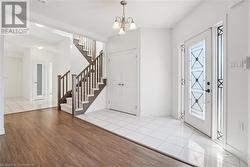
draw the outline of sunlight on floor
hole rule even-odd
[[[18,98],[6,98],[5,101],[5,114],[8,114],[21,112],[34,110],[46,108],[52,107],[56,107],[57,105],[57,103],[52,101],[53,100],[48,99],[44,100],[30,101],[26,99],[21,97],[16,97]]]

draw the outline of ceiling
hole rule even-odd
[[[121,5],[119,0],[48,0],[48,3],[42,3],[37,0],[32,0],[30,4],[31,6],[31,12],[72,25],[103,36],[108,37],[116,34],[116,31],[112,30],[112,25],[116,16],[120,16],[122,11]],[[202,0],[128,0],[128,4],[126,7],[126,15],[134,18],[136,23],[138,27],[155,28],[171,28],[186,15],[199,4]]]
[[[32,48],[36,48],[40,46],[41,46],[47,51],[58,53],[61,52],[54,46],[59,44],[58,43],[64,40],[68,39],[69,38],[59,34],[58,30],[53,29],[39,24],[34,23],[30,23],[30,31],[28,35],[16,36],[6,36],[5,39],[5,52],[8,53],[12,53],[21,55],[25,53],[28,49]],[[72,34],[68,34],[69,36]]]

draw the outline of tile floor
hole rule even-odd
[[[44,100],[30,101],[22,97],[17,97],[13,98],[6,98],[5,101],[5,114],[8,114],[21,112],[34,110],[46,108],[52,107],[56,107],[57,105],[57,103],[52,101],[53,100],[48,99]]]
[[[147,146],[158,150],[167,154],[169,154],[183,160],[199,166],[212,167],[238,167],[242,166],[246,167],[247,165],[231,154],[225,151],[218,145],[202,134],[193,129],[182,122],[173,118],[169,117],[138,117],[122,113],[116,111],[106,110],[99,111],[88,113],[84,115],[79,115],[78,117],[89,122],[113,132],[124,137],[135,141]]]

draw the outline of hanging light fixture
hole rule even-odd
[[[121,3],[123,9],[122,16],[122,17],[117,16],[113,25],[113,29],[119,30],[119,35],[123,35],[127,33],[125,32],[128,30],[133,30],[137,29],[137,27],[132,17],[128,17],[126,20],[125,11],[125,5],[127,5],[127,2],[124,0],[123,0],[119,3]]]

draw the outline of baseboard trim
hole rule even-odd
[[[231,146],[227,144],[226,145],[225,149],[231,153],[235,155],[241,160],[247,163],[248,162],[248,158],[247,154],[245,154]]]
[[[6,129],[2,128],[0,130],[0,135],[4,135],[5,134],[5,130]]]

